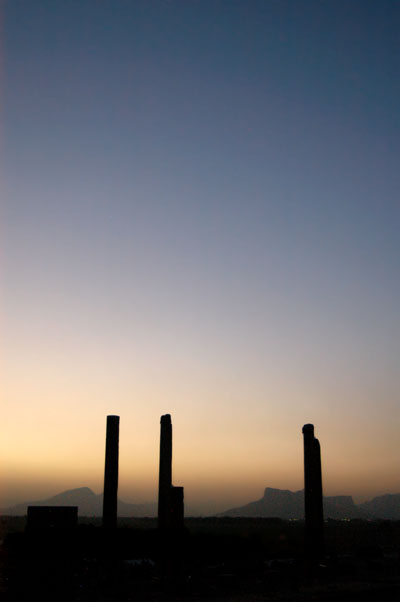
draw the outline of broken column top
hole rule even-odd
[[[166,414],[161,416],[161,421],[160,419],[161,424],[171,424],[171,416],[170,414]]]
[[[314,435],[314,425],[312,424],[305,424],[302,429],[302,433],[309,436],[313,437]]]

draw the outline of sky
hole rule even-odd
[[[400,426],[399,131],[399,0],[34,0],[6,0],[2,2],[1,99],[1,371],[0,506],[54,495],[65,489],[87,486],[99,494],[103,486],[106,415],[121,416],[119,497],[133,504],[157,499],[160,415],[171,413],[174,433],[173,483],[185,487],[185,503],[203,512],[221,510],[260,498],[265,487],[299,490],[303,487],[302,425],[312,422],[321,444],[324,494],[352,494],[356,501],[400,490]]]

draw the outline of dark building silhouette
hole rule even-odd
[[[117,510],[118,474],[119,452],[119,416],[109,415],[107,419],[106,444],[105,461],[104,485],[103,504],[103,527],[108,528],[116,528],[117,522]]]
[[[28,506],[27,511],[27,529],[70,529],[77,526],[78,512],[78,506]]]
[[[178,528],[183,527],[184,507],[184,492],[183,487],[174,487],[172,484],[172,431],[171,416],[168,414],[161,416],[160,439],[159,489],[158,508],[158,525],[159,529]]]
[[[305,424],[302,429],[304,441],[304,484],[305,526],[305,539],[306,553],[308,558],[316,561],[322,558],[324,553],[323,510],[322,478],[321,467],[321,458],[319,441],[314,437],[314,425],[310,424]]]
[[[176,529],[183,529],[184,525],[184,488],[172,486],[170,491],[171,493],[171,528]]]

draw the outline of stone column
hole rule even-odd
[[[106,444],[105,461],[104,485],[103,504],[103,527],[115,529],[117,525],[117,506],[118,476],[119,450],[119,416],[109,415],[107,419]]]
[[[171,520],[171,497],[172,475],[172,431],[171,416],[168,414],[161,416],[160,439],[160,452],[159,475],[159,487],[158,510],[158,527],[162,529],[169,528]]]
[[[306,553],[308,558],[314,561],[318,561],[322,559],[324,553],[323,512],[323,504],[322,481],[320,445],[314,435],[314,426],[311,424],[305,424],[302,429],[304,440],[304,484],[305,524],[305,539]]]

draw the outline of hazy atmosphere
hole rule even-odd
[[[157,495],[160,414],[171,413],[173,425],[173,483],[185,487],[185,503],[200,511],[218,511],[262,497],[265,486],[295,490],[303,488],[302,425],[312,422],[321,445],[324,494],[352,494],[356,500],[400,491],[400,424],[399,133],[399,56],[400,2],[392,0],[11,0],[2,2],[1,169],[1,368],[0,507],[53,495],[65,489],[87,486],[99,494],[103,487],[106,414],[121,416],[119,497],[128,502],[154,501]]]

